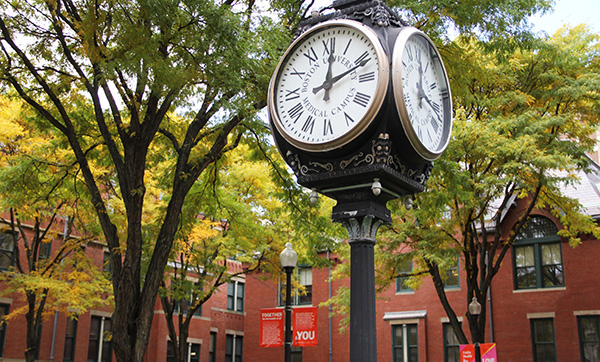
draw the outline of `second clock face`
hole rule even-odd
[[[338,20],[321,24],[311,29],[296,40],[286,52],[276,71],[269,90],[269,111],[276,127],[286,140],[300,149],[311,151],[327,151],[350,142],[366,128],[377,114],[385,97],[388,81],[388,72],[382,68],[388,64],[386,55],[373,31],[358,22],[343,20]]]
[[[452,123],[452,109],[450,89],[447,75],[439,53],[430,39],[417,29],[408,27],[402,30],[395,43],[393,59],[393,71],[398,74],[393,80],[396,104],[403,125],[409,140],[416,151],[424,158],[428,160],[434,160],[440,156],[447,146],[450,138]]]

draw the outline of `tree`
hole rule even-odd
[[[265,106],[267,85],[278,56],[288,44],[295,22],[282,20],[289,28],[275,24],[271,19],[272,13],[262,15],[255,1],[78,1],[31,1],[14,1],[2,8],[0,19],[2,52],[0,79],[11,87],[45,119],[45,126],[61,131],[74,155],[89,193],[104,237],[110,249],[111,275],[115,299],[113,318],[113,344],[119,361],[141,361],[147,346],[155,301],[188,194],[201,174],[225,153],[235,147],[250,128],[260,134],[268,130],[256,114]],[[302,2],[275,1],[273,10],[296,17],[307,10]],[[158,231],[147,235],[144,214],[161,209]],[[169,187],[154,195],[148,195],[150,178]],[[142,269],[142,253],[149,257],[148,268]],[[123,214],[116,213],[111,203],[122,205]],[[163,152],[158,143],[169,143],[169,152]],[[94,172],[95,165],[100,165],[106,170],[100,174]]]
[[[425,193],[415,196],[415,206],[411,211],[395,203],[394,224],[385,234],[385,242],[380,244],[380,259],[391,280],[397,275],[396,271],[409,260],[415,260],[418,266],[414,274],[431,276],[438,296],[461,343],[466,344],[467,338],[444,291],[445,272],[459,254],[466,273],[467,290],[464,307],[474,298],[484,302],[493,278],[498,272],[507,253],[535,209],[549,209],[564,225],[560,233],[574,248],[580,241],[578,233],[600,235],[600,230],[592,219],[583,214],[579,202],[562,195],[562,185],[577,183],[577,171],[585,169],[587,162],[585,152],[591,150],[596,142],[593,135],[600,123],[600,95],[597,91],[600,81],[598,36],[582,25],[571,29],[565,28],[549,39],[543,39],[528,49],[518,50],[506,57],[485,51],[483,45],[464,38],[457,39],[452,46],[456,67],[451,70],[456,114],[452,140],[445,154],[437,161]],[[509,234],[502,233],[503,214],[515,199],[524,207],[514,228]],[[468,324],[473,342],[484,341],[486,314],[485,307],[478,319],[467,313]]]
[[[32,362],[36,357],[42,323],[45,316],[59,310],[76,316],[91,308],[107,305],[111,302],[109,281],[104,278],[100,270],[85,254],[85,244],[92,238],[84,233],[85,228],[80,224],[80,207],[86,203],[75,192],[73,180],[77,179],[73,170],[73,164],[61,156],[56,147],[57,142],[50,132],[39,132],[29,126],[27,120],[31,115],[22,107],[22,103],[0,97],[0,110],[2,126],[0,130],[0,203],[3,214],[0,218],[0,229],[3,234],[5,246],[12,244],[12,255],[2,255],[3,267],[9,267],[0,273],[0,281],[5,283],[0,295],[24,296],[25,305],[12,311],[5,319],[13,320],[24,313],[26,321],[26,348],[24,353],[27,361]],[[62,228],[56,224],[62,219],[65,224]],[[74,228],[79,230],[79,235],[72,234]],[[52,250],[52,243],[59,244]]]

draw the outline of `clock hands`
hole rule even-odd
[[[328,70],[327,70],[325,82],[324,81],[323,85],[328,82],[331,81],[332,77],[332,66],[335,60],[335,58],[333,53],[334,51],[333,47],[332,47],[330,55],[328,59]],[[332,85],[328,85],[330,86],[323,88],[325,89],[324,94],[323,101],[327,101],[330,99],[329,96],[329,91]]]
[[[422,86],[423,82],[423,72],[421,63],[419,62],[418,70],[419,72],[419,81],[416,83],[417,91],[418,104],[419,108],[422,108],[422,102],[423,98],[430,107],[440,123],[443,123],[441,118],[439,114],[439,106],[436,108],[425,92]]]
[[[344,77],[358,68],[364,66],[368,63],[369,59],[365,59],[360,62],[353,67],[342,73],[330,79],[326,79],[324,83],[320,86],[313,88],[313,94],[315,94],[322,89],[325,89],[327,93],[328,91],[333,85],[334,84]],[[327,99],[323,98],[325,99],[323,100],[329,100]]]

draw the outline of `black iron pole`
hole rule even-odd
[[[375,286],[374,256],[374,248],[376,241],[376,235],[379,227],[385,221],[374,212],[364,215],[357,215],[353,217],[343,218],[336,214],[334,208],[334,219],[341,222],[348,231],[348,238],[351,249],[350,312],[350,362],[377,362],[376,321]]]
[[[285,347],[285,362],[291,362],[292,331],[291,328],[292,309],[291,304],[291,275],[294,267],[284,267],[286,275],[286,287],[285,310]]]
[[[367,239],[351,240],[351,288],[350,292],[351,296],[350,305],[350,362],[377,362],[376,323],[375,287],[374,264],[374,248],[375,242]]]

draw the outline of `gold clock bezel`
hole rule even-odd
[[[406,27],[401,30],[396,39],[394,46],[392,58],[392,71],[394,75],[392,79],[392,85],[396,107],[399,115],[402,126],[409,141],[412,147],[420,156],[429,161],[433,161],[439,158],[443,152],[447,147],[451,137],[452,121],[452,99],[448,75],[439,52],[432,40],[424,33],[418,29],[413,27]],[[402,68],[402,58],[407,42],[413,36],[421,36],[429,43],[437,55],[446,85],[448,95],[444,99],[444,125],[444,139],[436,151],[433,151],[424,146],[416,133],[411,121],[405,101],[402,80],[403,75]]]
[[[330,20],[314,26],[293,41],[280,60],[270,81],[268,93],[268,111],[273,124],[277,130],[287,142],[301,150],[315,152],[326,152],[343,146],[349,143],[365,131],[378,114],[385,99],[389,82],[389,61],[384,49],[380,42],[376,33],[367,26],[357,21],[344,19],[340,20]],[[287,132],[280,119],[275,104],[275,87],[280,76],[281,68],[286,62],[289,56],[307,37],[316,32],[328,27],[349,27],[363,34],[372,44],[376,54],[378,63],[378,83],[376,87],[371,105],[364,115],[353,128],[335,139],[324,142],[313,142],[315,143],[301,141],[293,137]]]

